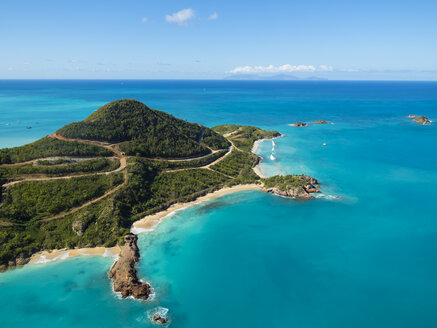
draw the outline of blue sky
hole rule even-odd
[[[290,1],[268,0],[234,1],[112,0],[39,1],[0,0],[0,78],[41,78],[150,79],[161,78],[218,79],[238,73],[264,75],[289,74],[301,77],[316,76],[331,79],[384,79],[437,80],[437,1],[368,0],[364,1],[312,0]]]

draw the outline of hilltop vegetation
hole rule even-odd
[[[126,154],[150,157],[162,157],[166,158],[177,157],[190,157],[204,155],[210,152],[209,147],[213,149],[223,149],[228,147],[228,142],[223,137],[206,127],[178,119],[171,115],[161,111],[152,109],[135,100],[119,100],[103,106],[96,111],[83,121],[69,124],[57,131],[59,135],[70,138],[75,138],[104,141],[114,143],[124,142],[120,147]]]
[[[26,146],[0,150],[2,163],[12,163],[40,159],[34,162],[15,165],[0,165],[0,185],[18,179],[24,181],[3,188],[0,210],[0,270],[24,263],[34,252],[45,249],[102,246],[112,246],[120,242],[134,221],[144,216],[167,208],[175,203],[190,201],[222,187],[245,183],[260,183],[260,178],[251,170],[260,159],[250,152],[255,139],[278,136],[278,132],[243,126],[221,126],[211,129],[181,120],[163,112],[151,109],[136,101],[123,100],[103,106],[82,122],[69,124],[56,132],[61,136],[77,139],[64,141],[47,137]],[[63,175],[61,179],[38,181],[25,180],[36,176],[41,179]],[[229,154],[230,141],[220,134],[233,133],[229,138],[235,146]],[[116,143],[105,148],[92,140]],[[80,162],[74,157],[94,157]],[[100,157],[116,156],[117,160]],[[72,156],[67,158],[59,158],[54,156]],[[80,139],[88,140],[86,145]],[[167,160],[174,157],[178,160]],[[197,158],[185,159],[193,156]]]

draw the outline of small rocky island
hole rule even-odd
[[[309,125],[309,123],[301,122],[295,122],[297,123],[289,124],[289,126],[298,127],[305,127]],[[331,124],[333,123],[323,120],[319,120],[312,122],[312,124]]]
[[[153,319],[153,321],[159,324],[163,324],[162,325],[167,323],[167,322],[166,318],[159,313],[155,313],[152,319]]]
[[[120,292],[122,297],[125,298],[131,296],[137,299],[147,300],[152,292],[151,287],[147,282],[140,281],[137,276],[137,271],[135,267],[136,263],[138,262],[140,257],[137,242],[137,235],[129,233],[124,236],[125,244],[120,249],[119,259],[114,264],[109,273],[109,277],[113,279],[114,291],[116,292]]]
[[[302,199],[312,199],[315,197],[310,194],[316,193],[320,193],[319,186],[319,182],[315,178],[305,175],[289,175],[283,176],[277,175],[272,177],[263,179],[264,184],[263,189],[264,192],[270,192],[281,196]]]
[[[426,125],[430,125],[431,123],[429,119],[425,116],[415,116],[414,120],[413,121],[419,124]]]
[[[290,126],[297,127],[305,127],[309,124],[302,122],[297,122],[293,124],[290,124]]]

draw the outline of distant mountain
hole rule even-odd
[[[315,76],[302,78],[293,75],[285,74],[268,75],[246,74],[233,74],[235,75],[231,75],[224,78],[226,80],[266,80],[285,81],[290,80],[288,81],[299,80],[327,80],[327,79],[316,77]]]

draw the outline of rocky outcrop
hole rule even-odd
[[[160,324],[164,324],[167,323],[167,322],[166,318],[162,316],[158,313],[155,313],[153,317],[153,321]]]
[[[83,236],[84,232],[86,226],[83,220],[79,219],[76,219],[72,224],[72,230],[79,236]]]
[[[324,120],[318,120],[312,123],[316,124],[331,124],[331,123]]]
[[[297,122],[293,124],[290,124],[290,126],[297,127],[306,127],[307,125],[307,123],[301,122]]]
[[[416,116],[414,120],[413,121],[419,124],[426,125],[430,125],[431,123],[429,119],[425,116]]]
[[[300,175],[298,176],[273,177],[265,179],[265,186],[263,189],[264,192],[269,192],[281,196],[302,199],[312,199],[315,197],[310,194],[316,193],[320,193],[318,181],[314,178],[304,175]]]
[[[0,272],[4,272],[4,271],[17,267],[22,266],[26,264],[30,261],[30,258],[26,257],[18,257],[17,259],[8,261],[8,262],[9,263],[0,265]]]
[[[147,300],[152,292],[151,287],[147,282],[140,281],[137,276],[137,271],[135,267],[136,263],[140,260],[139,251],[137,245],[137,236],[129,232],[124,238],[125,243],[121,248],[118,260],[114,264],[109,273],[109,277],[113,279],[114,292],[120,292],[122,297],[125,298],[131,296],[137,299]]]
[[[416,118],[416,115],[410,114],[409,116],[408,114],[408,118]]]

